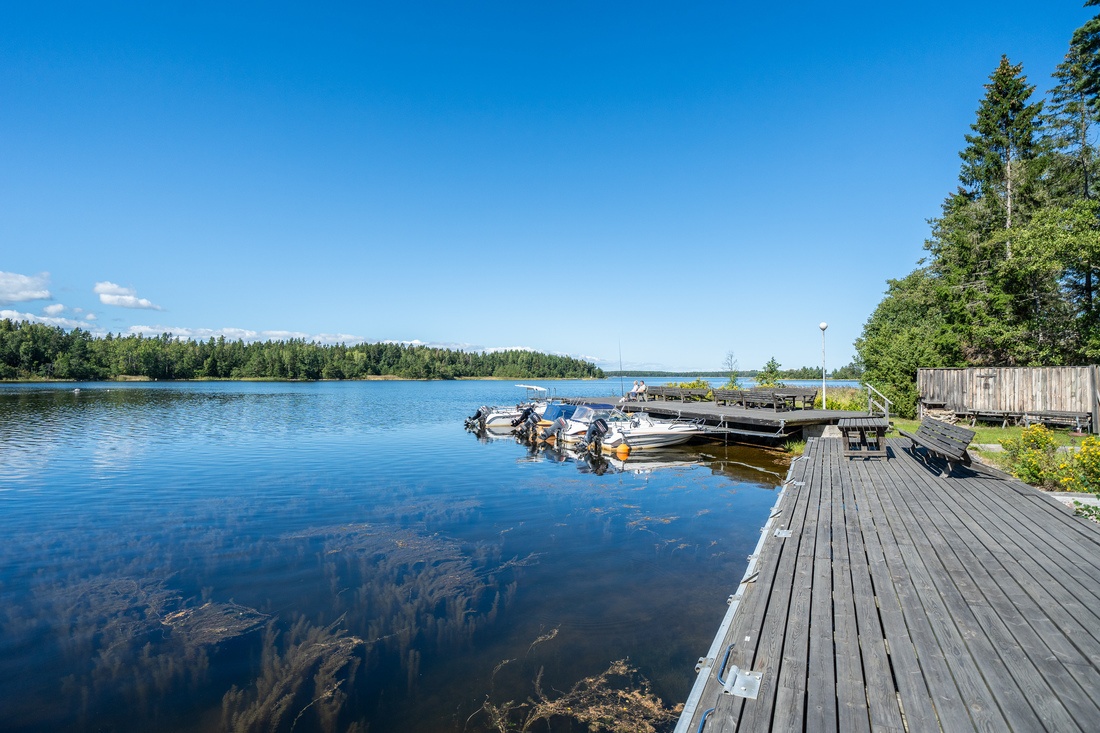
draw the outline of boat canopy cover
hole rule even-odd
[[[573,420],[584,423],[590,422],[599,417],[604,417],[608,416],[613,408],[611,405],[601,404],[588,404],[579,406],[572,417]]]
[[[550,391],[547,388],[539,386],[520,384],[514,386],[521,388],[529,390],[533,390],[541,392],[546,392]]]
[[[576,410],[578,406],[555,403],[547,406],[546,410],[542,416],[542,420],[552,422],[560,417],[567,419],[571,418]]]

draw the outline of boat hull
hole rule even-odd
[[[602,444],[604,451],[614,451],[624,444],[632,450],[641,450],[670,447],[684,444],[701,433],[693,430],[688,431],[635,432],[627,433],[616,431],[606,436]]]

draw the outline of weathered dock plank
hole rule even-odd
[[[1100,716],[1100,529],[1035,490],[983,467],[943,479],[912,455],[906,441],[889,441],[889,460],[866,461],[843,458],[839,439],[810,439],[805,456],[794,465],[777,507],[791,536],[767,535],[761,544],[756,582],[744,587],[725,636],[711,648],[731,649],[727,666],[717,662],[700,675],[696,705],[680,719],[677,731],[910,731],[1091,730]],[[721,686],[733,667],[762,675],[757,696],[745,698]]]

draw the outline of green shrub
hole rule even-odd
[[[1100,522],[1100,506],[1089,505],[1078,501],[1074,501],[1075,514],[1093,520],[1091,521]],[[1100,499],[1100,494],[1096,494],[1096,498]]]
[[[865,412],[867,408],[867,392],[863,389],[851,387],[827,387],[826,393],[827,409]],[[821,404],[821,394],[815,400],[815,408],[819,408]]]
[[[781,387],[785,385],[780,379],[780,364],[773,356],[757,374],[755,378],[758,387],[765,388]]]
[[[1080,450],[1073,454],[1068,455],[1058,463],[1057,470],[1058,475],[1057,482],[1058,488],[1064,491],[1085,492],[1094,493],[1100,491],[1100,439],[1095,436],[1088,436],[1081,443]]]
[[[681,388],[692,389],[710,389],[711,387],[709,383],[702,378],[698,378],[689,382],[681,382],[675,385],[670,385]]]
[[[711,390],[711,386],[708,382],[701,378],[698,378],[689,382],[682,382],[672,386],[676,386],[680,388],[691,389],[704,389],[708,390],[706,397],[708,399],[713,399],[713,393]]]
[[[1074,456],[1068,456],[1060,462],[1056,461],[1055,455],[1057,447],[1052,431],[1041,425],[1034,425],[1027,428],[1016,438],[1002,439],[1001,444],[1005,451],[1008,467],[1012,474],[1023,481],[1049,490],[1059,487],[1062,483],[1061,479],[1069,468],[1069,464],[1074,461]]]
[[[784,450],[794,456],[800,456],[804,454],[806,444],[806,440],[791,440],[784,443]]]

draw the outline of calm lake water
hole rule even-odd
[[[523,393],[506,381],[457,382],[251,383],[24,385],[0,386],[0,598],[0,726],[6,730],[182,731],[249,730],[490,731],[485,704],[524,703],[541,689],[549,701],[623,657],[639,672],[617,683],[639,685],[643,676],[668,706],[687,698],[696,659],[706,651],[787,470],[784,457],[758,449],[708,444],[662,454],[661,461],[592,466],[505,440],[480,441],[461,424],[481,404],[514,403]],[[615,379],[599,382],[546,382],[560,395],[600,395],[619,390]],[[554,730],[586,730],[559,715]]]

